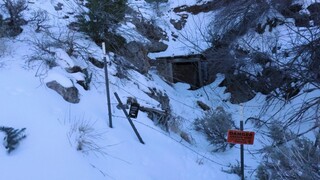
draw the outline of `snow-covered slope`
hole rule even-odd
[[[113,128],[109,128],[107,121],[107,108],[105,91],[102,87],[88,91],[81,91],[81,100],[79,104],[71,104],[66,102],[55,92],[45,86],[35,75],[35,71],[22,69],[24,53],[28,53],[27,49],[19,48],[12,48],[10,55],[4,57],[6,66],[0,70],[0,82],[2,87],[0,91],[1,105],[1,126],[7,126],[17,128],[26,128],[27,139],[22,140],[18,148],[10,154],[6,153],[1,146],[1,178],[14,180],[27,179],[89,179],[191,179],[238,179],[234,176],[220,172],[221,166],[205,159],[195,152],[199,153],[222,164],[228,164],[221,158],[217,158],[194,146],[189,145],[176,135],[166,133],[155,125],[144,113],[140,113],[135,123],[146,145],[140,144],[121,110],[116,108],[116,100],[112,94]],[[194,100],[200,98],[183,88],[174,89],[164,84],[157,76],[153,74],[154,81],[148,80],[140,74],[131,75],[139,84],[128,81],[117,83],[118,79],[111,77],[111,91],[119,93],[121,100],[126,101],[125,97],[135,95],[139,101],[144,100],[150,106],[157,103],[145,95],[137,85],[160,88],[166,91],[178,101],[174,107],[176,113],[184,113],[186,118],[194,118],[193,112],[201,111],[199,109],[191,108],[185,105],[194,106]],[[95,128],[86,135],[93,135],[92,141],[102,149],[88,151],[87,154],[77,150],[77,141],[80,133],[72,127],[86,123],[88,128]],[[11,47],[27,47],[23,42],[11,43]],[[204,92],[197,92],[198,96]]]
[[[27,137],[21,141],[17,149],[8,154],[4,146],[0,145],[0,179],[17,180],[97,180],[104,179],[127,180],[196,180],[219,179],[239,179],[237,175],[224,173],[221,169],[228,170],[230,164],[235,165],[240,158],[238,145],[226,152],[212,153],[212,147],[206,139],[204,135],[194,130],[194,120],[206,114],[197,104],[197,100],[203,102],[213,108],[222,107],[228,112],[232,114],[232,118],[238,127],[239,120],[258,116],[265,101],[265,97],[259,94],[255,98],[241,106],[228,103],[229,94],[224,94],[224,89],[217,86],[224,77],[218,77],[214,83],[195,91],[190,91],[187,84],[179,83],[172,85],[165,83],[152,68],[147,75],[143,75],[133,70],[128,70],[128,78],[120,79],[115,76],[117,71],[116,62],[112,57],[108,68],[110,88],[113,128],[109,128],[107,103],[104,74],[104,70],[93,66],[67,54],[63,48],[53,48],[58,66],[48,70],[39,60],[29,66],[26,62],[37,53],[34,45],[46,36],[42,33],[34,33],[35,24],[29,23],[23,27],[23,33],[14,39],[2,39],[4,46],[0,50],[0,97],[1,101],[0,126],[12,127],[17,129],[26,128],[25,132]],[[159,6],[165,17],[161,18],[155,15],[151,5],[143,1],[131,0],[130,4],[151,18],[155,18],[158,24],[169,34],[178,34],[180,38],[173,40],[171,35],[167,42],[169,46],[167,51],[156,54],[150,54],[151,58],[160,56],[183,55],[196,52],[195,45],[199,48],[205,49],[207,45],[200,32],[207,23],[212,14],[201,13],[197,15],[188,14],[189,18],[184,30],[178,32],[169,22],[170,18],[181,18],[171,11],[173,7],[194,4],[199,1],[193,0],[172,0],[165,6]],[[117,107],[118,103],[114,95],[115,91],[119,95],[122,102],[126,102],[128,97],[134,97],[142,106],[160,109],[160,103],[147,95],[152,88],[169,96],[171,110],[181,131],[189,136],[190,143],[174,131],[166,132],[158,126],[143,112],[139,112],[138,118],[133,121],[145,144],[141,144],[136,136],[122,110]],[[61,35],[62,40],[67,35],[66,26],[72,19],[71,12],[75,11],[72,1],[62,0],[35,0],[29,2],[28,10],[23,15],[30,18],[33,11],[42,10],[47,12],[49,16],[48,22],[52,35]],[[260,158],[260,154],[251,154],[268,141],[261,136],[264,128],[255,129],[249,121],[245,126],[245,130],[256,131],[255,145],[245,147],[246,175],[247,179],[254,179],[254,171]],[[45,83],[55,80],[67,87],[74,86],[80,91],[80,101],[77,105],[66,102],[59,94],[47,87]],[[91,89],[87,91],[75,82],[84,78],[82,74],[68,73],[64,70],[75,65],[87,68],[94,73]],[[100,48],[81,34],[75,33],[72,37],[96,58],[102,60],[103,54]],[[265,117],[280,118],[290,111],[290,105],[300,101],[288,103],[286,108],[276,117],[270,112],[265,112]],[[54,8],[59,2],[64,4],[61,11]],[[4,134],[0,132],[0,139],[3,140]]]
[[[204,4],[208,1],[204,0],[200,1],[194,0],[170,0],[166,3],[148,3],[144,1],[128,0],[130,6],[135,10],[143,13],[146,19],[150,20],[162,28],[168,37],[169,38],[163,41],[163,42],[168,45],[168,49],[163,52],[153,53],[149,53],[149,57],[152,58],[167,56],[173,56],[186,55],[190,54],[199,53],[208,48],[210,44],[208,38],[205,34],[208,25],[211,21],[213,17],[213,12],[203,12],[195,14],[188,12],[174,12],[174,8],[194,5],[198,4]],[[173,23],[180,21],[182,25],[181,29],[175,28]]]
[[[25,62],[34,52],[32,41],[41,38],[41,34],[34,33],[32,25],[23,26],[24,31],[15,39],[5,39],[6,51],[0,58],[4,65],[0,70],[0,95],[1,103],[0,126],[12,127],[17,129],[26,128],[26,138],[21,141],[17,149],[8,154],[5,150],[4,146],[0,145],[0,173],[1,179],[20,180],[24,179],[33,180],[61,180],[80,179],[87,180],[110,179],[125,180],[129,179],[146,180],[153,180],[162,179],[173,180],[182,179],[186,180],[205,179],[239,179],[236,175],[226,174],[220,170],[239,157],[231,152],[215,156],[210,153],[210,146],[200,134],[191,135],[197,140],[192,145],[187,143],[178,135],[174,133],[167,133],[153,123],[142,111],[134,122],[145,143],[144,145],[139,142],[122,111],[116,107],[118,103],[112,93],[117,92],[124,103],[127,97],[136,97],[139,103],[144,106],[157,108],[160,104],[144,93],[150,91],[148,87],[157,89],[168,94],[173,111],[178,116],[183,117],[190,122],[184,120],[183,127],[185,131],[193,131],[192,120],[204,114],[196,105],[196,100],[203,100],[213,106],[221,105],[215,96],[209,94],[207,99],[206,92],[202,90],[191,92],[187,90],[187,85],[179,84],[172,87],[165,83],[152,70],[148,78],[134,71],[130,71],[130,80],[120,80],[114,76],[115,65],[109,67],[112,111],[113,117],[113,128],[108,128],[108,115],[103,73],[102,69],[95,69],[97,75],[94,79],[94,86],[88,92],[74,82],[79,78],[74,76],[66,78],[66,74],[62,70],[66,63],[69,64],[74,61],[61,52],[55,57],[61,58],[61,68],[54,68],[47,72],[38,76],[43,67],[30,68]],[[49,14],[53,32],[61,31],[67,23],[63,18],[64,13],[53,8],[59,1],[45,1],[39,0],[29,4],[29,8],[25,15],[36,9],[46,10]],[[47,87],[45,83],[53,79],[60,82],[66,86],[74,84],[80,91],[81,99],[79,104],[71,104],[63,100],[61,96]],[[96,46],[90,46],[98,55],[102,59],[101,50]],[[78,143],[82,143],[81,149]],[[2,138],[4,133],[0,133]]]

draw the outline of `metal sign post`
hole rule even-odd
[[[108,109],[109,123],[109,127],[112,128],[113,128],[112,123],[112,115],[111,108],[110,93],[109,86],[108,71],[107,66],[108,68],[108,62],[109,58],[107,54],[106,53],[106,49],[105,44],[103,41],[102,45],[104,56],[104,63],[105,67],[104,65],[105,76],[106,92],[107,97]]]
[[[240,148],[240,154],[241,170],[241,180],[244,180],[244,147],[243,143],[241,143]],[[242,103],[240,104],[241,106],[241,118],[242,118],[240,122],[240,131],[243,131],[244,127],[243,127],[244,111],[244,107]]]
[[[134,131],[140,142],[140,143],[145,144],[140,135],[138,131],[134,125],[128,113],[124,107],[124,106],[119,97],[117,93],[115,91],[114,94],[118,102],[120,107],[123,111],[127,118],[130,124]]]
[[[251,146],[254,142],[254,137],[255,133],[250,131],[243,131],[244,127],[243,126],[243,120],[241,120],[240,123],[240,130],[228,130],[227,142],[229,143],[236,144],[240,144],[240,150],[241,176],[241,180],[244,180],[244,144],[251,144]],[[243,116],[243,107],[241,104],[242,109],[241,110],[242,118]]]
[[[240,154],[241,168],[241,180],[244,180],[244,146],[242,143],[240,146]],[[243,120],[241,120],[240,123],[240,130],[243,131]]]

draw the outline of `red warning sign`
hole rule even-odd
[[[253,144],[254,142],[254,137],[255,133],[253,132],[248,131],[232,130],[228,130],[228,134],[227,141],[228,143],[239,144]]]

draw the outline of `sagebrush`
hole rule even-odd
[[[103,156],[107,154],[105,150],[105,148],[100,142],[104,133],[94,128],[95,123],[90,120],[83,118],[79,119],[69,120],[71,124],[70,130],[68,133],[68,138],[71,145],[72,146],[76,148],[76,150],[81,152],[85,154],[89,154],[91,153],[97,155],[101,155]]]
[[[298,137],[293,133],[285,129],[281,123],[276,121],[277,122],[272,122],[269,128],[269,136],[272,141],[271,145],[265,146],[261,151],[264,155],[262,160],[256,171],[256,177],[262,180],[281,179],[303,179],[307,180],[320,179],[320,151],[319,147],[316,142],[311,141],[311,140],[304,137]]]
[[[227,143],[227,134],[228,130],[234,128],[235,126],[234,122],[230,113],[228,113],[221,107],[219,107],[214,110],[210,112],[205,116],[201,119],[196,119],[195,124],[196,130],[203,132],[207,137],[208,141],[214,146],[213,152],[221,151],[226,151],[226,148],[234,146],[231,144]]]

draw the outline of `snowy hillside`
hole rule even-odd
[[[93,179],[115,179],[119,180],[134,179],[142,180],[171,179],[237,179],[237,175],[231,175],[221,172],[221,168],[238,158],[225,154],[212,156],[208,150],[209,148],[203,137],[199,136],[200,141],[191,145],[183,140],[180,136],[174,133],[168,133],[156,126],[142,111],[134,122],[145,143],[144,145],[140,144],[122,111],[116,107],[118,103],[113,95],[114,91],[119,94],[122,101],[125,102],[127,97],[135,96],[140,104],[149,107],[158,107],[159,103],[146,95],[150,88],[155,88],[167,93],[170,98],[173,110],[178,116],[182,115],[190,121],[203,114],[202,110],[195,105],[195,101],[199,99],[218,105],[216,101],[205,100],[203,90],[192,92],[187,90],[187,85],[179,84],[173,87],[166,84],[153,71],[146,77],[134,71],[130,71],[130,80],[120,80],[113,76],[115,66],[109,66],[111,92],[113,128],[108,128],[108,119],[106,98],[103,73],[103,69],[96,69],[97,76],[93,78],[95,86],[90,91],[86,91],[80,86],[76,84],[80,92],[81,101],[77,104],[72,104],[67,102],[58,94],[44,84],[54,79],[66,86],[74,84],[81,76],[64,72],[62,67],[75,63],[74,59],[70,58],[62,50],[55,50],[61,66],[54,68],[47,72],[42,72],[43,68],[36,63],[33,68],[27,65],[26,60],[35,53],[31,42],[42,39],[42,34],[34,33],[32,25],[24,25],[22,33],[15,39],[4,39],[5,50],[1,57],[0,82],[2,87],[0,91],[1,103],[1,122],[0,126],[13,127],[17,129],[25,128],[26,138],[21,141],[15,150],[8,154],[5,148],[1,146],[1,179],[15,180],[30,179],[36,180],[44,179],[48,180]],[[53,32],[63,31],[65,23],[61,11],[55,11],[54,7],[59,1],[34,1],[28,5],[28,10],[24,13],[26,17],[34,9],[40,9],[48,11]],[[91,46],[94,52],[98,53],[98,57],[102,59],[102,50],[96,46]],[[78,143],[82,141],[89,141],[83,145],[82,150],[78,149]],[[186,124],[184,129],[192,131],[192,126]]]
[[[66,102],[54,92],[40,84],[39,79],[34,77],[34,72],[22,69],[17,61],[12,62],[8,61],[5,68],[1,69],[1,96],[2,102],[1,125],[19,128],[26,128],[27,138],[23,140],[15,151],[8,155],[1,146],[1,178],[17,180],[24,179],[124,179],[209,179],[217,177],[227,179],[238,179],[234,176],[226,175],[220,171],[220,166],[203,158],[198,154],[180,144],[181,138],[165,133],[153,124],[142,112],[135,123],[146,145],[140,144],[121,111],[116,108],[116,103],[112,106],[114,117],[113,116],[114,129],[109,129],[107,121],[105,93],[94,90],[87,92],[81,92],[82,96],[81,102],[75,106]],[[77,151],[77,143],[80,133],[73,127],[84,125],[88,130],[87,139],[93,141],[91,145],[98,145],[99,149],[88,150],[88,152]],[[131,87],[131,91],[139,98],[146,98],[138,94],[142,92],[134,86],[127,85],[121,88]],[[125,97],[127,93],[113,85],[111,89]],[[206,152],[196,147],[183,143],[188,147],[201,154]],[[221,163],[226,163],[220,158],[207,157]],[[115,98],[111,99],[115,102]]]
[[[245,179],[256,179],[257,168],[264,157],[260,150],[274,143],[269,134],[269,122],[273,120],[285,120],[295,113],[302,102],[318,96],[318,90],[298,96],[291,101],[266,101],[268,97],[257,91],[253,99],[240,104],[230,103],[230,94],[220,84],[225,79],[224,75],[218,74],[214,82],[196,90],[190,90],[190,85],[182,83],[167,83],[152,66],[146,74],[132,62],[126,61],[124,57],[109,52],[106,57],[101,47],[83,33],[78,30],[75,22],[81,6],[76,5],[85,1],[69,0],[33,0],[27,2],[27,7],[20,16],[29,21],[18,25],[22,28],[9,33],[20,33],[12,37],[2,37],[3,29],[0,28],[0,97],[1,101],[0,126],[0,179],[17,180],[98,180],[103,179],[126,180],[176,180],[239,179],[240,145],[225,146],[225,151],[214,152],[214,143],[210,143],[208,135],[202,132],[195,124],[212,112],[224,112],[234,123],[231,127],[238,130],[240,120],[245,121],[244,130],[256,132],[254,145],[245,145]],[[151,60],[161,56],[187,55],[201,52],[211,45],[204,33],[215,12],[202,12],[192,13],[185,11],[176,12],[178,7],[182,9],[191,5],[201,5],[214,1],[202,0],[170,0],[165,3],[149,3],[143,0],[129,0],[128,5],[144,17],[137,17],[152,22],[162,28],[167,37],[159,40],[168,46],[165,51],[149,53],[147,59]],[[122,103],[126,104],[128,112],[130,104],[127,100],[134,99],[142,107],[169,114],[169,125],[157,121],[163,117],[140,110],[137,118],[132,120],[145,144],[141,144],[119,104],[114,93],[118,94]],[[116,29],[128,41],[136,40],[147,44],[151,41],[138,32],[137,25],[133,23],[134,15],[126,15],[127,23],[119,22]],[[313,121],[308,121],[301,126],[294,126],[292,130],[314,140],[317,128]],[[107,62],[107,72],[109,76],[111,113],[113,128],[109,127],[109,121],[104,64],[105,57]],[[21,131],[19,142],[9,152],[8,140],[10,127]],[[8,18],[10,14],[2,7],[1,20]],[[301,92],[316,89],[314,85],[304,87]],[[209,107],[209,112],[199,105],[201,103]],[[179,29],[176,23],[181,21],[183,28]],[[261,42],[252,43],[258,46]],[[221,122],[221,130],[225,122]],[[2,5],[7,1],[0,1]],[[61,95],[70,92],[67,96]]]

